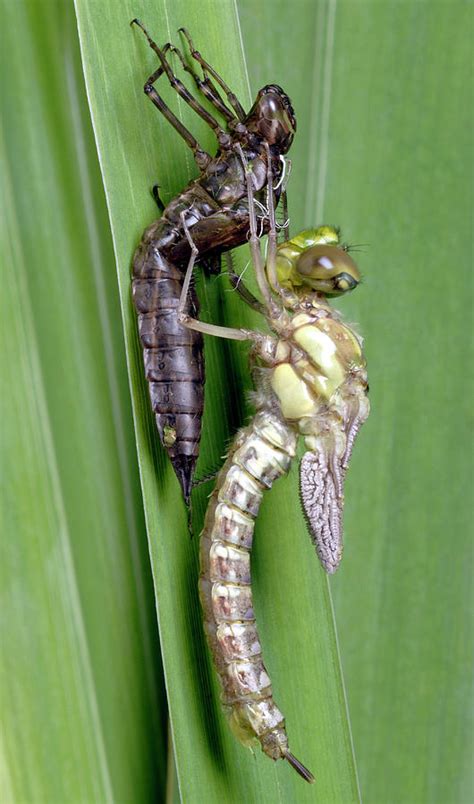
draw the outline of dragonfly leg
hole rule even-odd
[[[183,99],[214,131],[221,147],[225,148],[230,146],[231,140],[229,134],[222,129],[218,122],[190,93],[181,81],[177,78],[167,60],[166,55],[173,48],[168,42],[163,49],[156,44],[140,21],[135,19],[133,22],[138,25],[145,35],[149,45],[159,58],[161,66],[150,76],[145,85],[145,92],[147,92],[146,87],[155,83],[162,74],[165,73],[171,86]]]
[[[281,193],[281,198],[283,218],[283,228],[284,240],[286,241],[290,239],[289,219],[288,212],[288,204],[287,193],[286,189]]]
[[[267,205],[269,221],[268,243],[267,252],[266,270],[269,282],[273,290],[281,295],[282,290],[278,282],[276,271],[276,260],[277,238],[276,222],[273,189],[273,175],[270,151],[268,147],[267,152]]]
[[[249,214],[249,227],[250,231],[249,244],[257,281],[259,289],[263,297],[266,310],[272,319],[278,318],[281,309],[273,297],[271,292],[271,288],[267,280],[264,264],[260,248],[260,242],[257,231],[257,222],[254,199],[254,189],[252,179],[252,170],[247,160],[239,143],[237,143],[235,148],[243,164],[246,179]]]
[[[178,32],[182,32],[186,39],[189,47],[191,56],[201,65],[204,75],[207,78],[210,74],[212,77],[225,93],[229,103],[235,111],[239,120],[242,121],[245,119],[245,112],[243,108],[235,95],[209,63],[205,61],[201,54],[195,49],[194,44],[189,33],[186,28],[180,28]]]
[[[283,230],[283,242],[284,242],[290,239],[289,223],[287,190],[286,190],[291,172],[292,164],[291,160],[280,154],[280,159],[283,164],[282,174],[277,184],[273,188],[275,193],[281,186],[280,194],[282,221],[277,224],[279,230]]]
[[[194,266],[199,253],[191,235],[185,219],[186,211],[182,211],[180,216],[184,232],[191,248],[191,253],[187,268],[179,303],[177,314],[178,320],[180,324],[190,329],[215,336],[235,340],[253,340],[254,336],[253,332],[248,330],[228,327],[211,324],[192,317],[189,310],[190,304],[190,299],[189,292]]]
[[[269,222],[268,243],[266,265],[266,272],[271,289],[280,296],[284,304],[291,307],[294,303],[294,294],[281,286],[278,280],[276,265],[277,247],[277,235],[273,185],[273,174],[271,162],[271,156],[269,146],[265,143],[267,155],[267,203]]]
[[[237,274],[234,270],[231,255],[227,252],[225,256],[227,264],[227,271],[230,282],[233,288],[250,307],[261,314],[265,315],[265,307],[254,295],[243,282],[242,275]]]

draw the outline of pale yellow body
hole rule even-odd
[[[359,338],[326,303],[325,295],[337,295],[351,289],[360,279],[357,268],[345,250],[338,247],[339,234],[332,226],[306,231],[277,248],[276,271],[280,288],[280,305],[268,303],[267,322],[274,335],[255,334],[253,353],[263,370],[257,374],[256,414],[250,425],[239,434],[231,449],[210,500],[201,539],[201,573],[199,585],[206,633],[222,688],[222,698],[233,732],[245,746],[258,739],[264,752],[274,760],[284,758],[309,782],[313,776],[289,751],[284,718],[273,699],[271,682],[263,661],[252,602],[250,559],[255,519],[265,489],[288,470],[296,449],[297,434],[303,435],[307,451],[300,464],[300,495],[310,532],[323,568],[329,573],[336,571],[342,556],[343,479],[357,431],[368,414],[366,365]]]
[[[271,682],[263,662],[253,608],[250,569],[250,551],[252,546],[255,521],[265,489],[288,471],[296,446],[296,433],[279,417],[267,412],[256,415],[251,424],[239,434],[220,473],[206,513],[204,529],[201,535],[201,573],[199,587],[206,633],[222,686],[222,701],[226,709],[232,730],[243,745],[250,745],[258,738],[265,753],[275,760],[286,756],[288,748],[284,717],[273,700]]]
[[[352,330],[333,316],[330,308],[315,302],[314,311],[295,314],[285,331],[285,338],[278,341],[275,350],[275,365],[271,369],[271,386],[278,399],[283,417],[289,421],[294,421],[301,433],[305,435],[307,446],[312,449],[311,435],[317,435],[320,430],[320,412],[332,409],[336,412],[340,401],[337,392],[346,384],[350,386],[352,378],[364,383],[366,379],[366,363],[362,352],[361,343]]]

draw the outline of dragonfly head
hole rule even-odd
[[[253,106],[243,122],[249,131],[259,136],[277,149],[279,153],[286,154],[292,143],[296,129],[296,120],[290,100],[284,91],[277,85],[272,84],[264,87],[260,90]]]
[[[300,277],[304,285],[308,285],[313,289],[322,293],[327,296],[338,296],[356,288],[360,281],[360,273],[355,263],[347,252],[341,247],[325,243],[312,246],[304,250],[296,261],[295,274]]]

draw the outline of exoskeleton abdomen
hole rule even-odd
[[[195,262],[206,260],[214,267],[223,251],[245,244],[249,231],[249,218],[247,176],[251,172],[253,191],[259,193],[271,182],[279,195],[285,154],[291,146],[296,129],[296,122],[290,100],[279,85],[269,84],[260,90],[252,107],[247,114],[235,95],[195,48],[189,33],[184,27],[180,29],[189,47],[189,60],[169,41],[161,49],[136,17],[131,23],[141,29],[161,66],[146,79],[143,89],[146,95],[184,140],[193,153],[200,175],[168,204],[161,218],[146,229],[133,261],[133,290],[135,303],[140,319],[140,336],[146,353],[145,358],[152,402],[162,443],[168,452],[181,485],[186,503],[189,504],[194,469],[199,450],[203,404],[204,365],[202,336],[196,333],[190,342],[171,318],[177,312],[187,266],[191,272]],[[168,106],[156,87],[161,76],[166,77],[175,91],[214,132],[219,144],[215,158],[204,149]],[[175,73],[170,57],[174,52],[186,73],[192,76],[207,105],[219,113],[219,120],[192,95]],[[198,313],[197,298],[193,294],[186,315],[193,317]],[[190,64],[193,60],[202,66],[204,81]]]
[[[198,455],[204,399],[204,364],[202,354],[202,335],[179,325],[177,318],[177,310],[181,293],[183,278],[181,271],[167,259],[167,251],[176,238],[176,230],[163,218],[145,231],[143,238],[134,255],[132,291],[134,304],[138,314],[139,334],[143,349],[145,372],[149,387],[151,402],[161,440],[167,450],[188,502],[191,489],[191,480]],[[198,309],[196,293],[192,292],[196,313]]]

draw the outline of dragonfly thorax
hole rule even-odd
[[[312,314],[299,312],[291,319],[291,333],[287,332],[285,338],[278,341],[275,350],[275,363],[271,370],[271,386],[279,401],[284,418],[297,421],[318,415],[324,409],[330,406],[337,390],[356,373],[365,370],[365,363],[359,340],[351,330],[332,316],[328,307],[323,316],[319,310]]]

